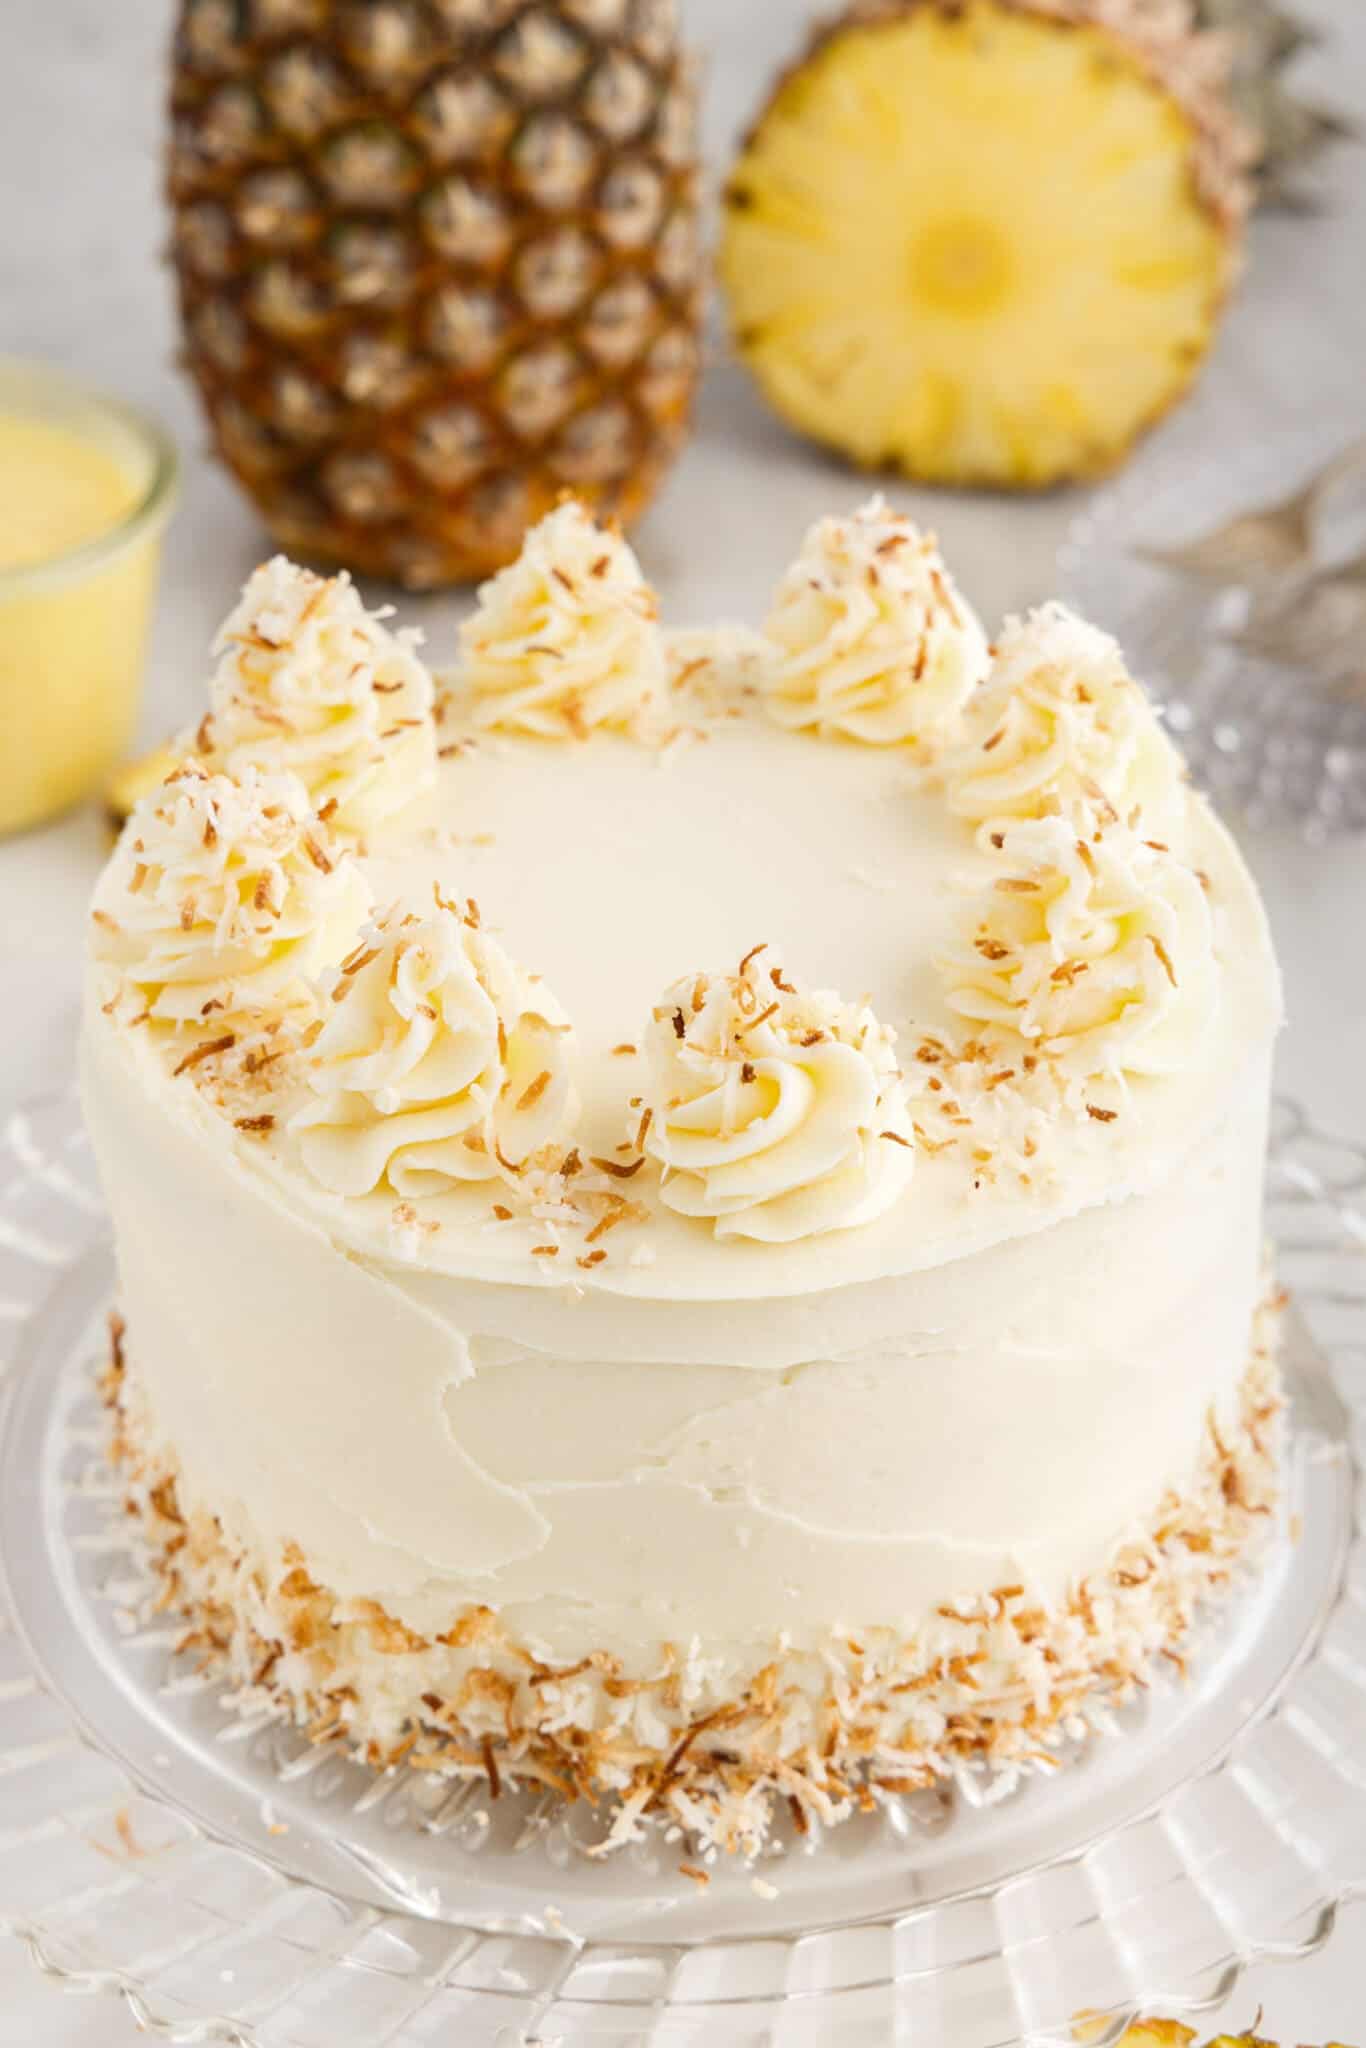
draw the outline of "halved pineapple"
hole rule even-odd
[[[1183,32],[1159,42],[1052,0],[893,0],[853,8],[780,83],[742,151],[727,189],[722,264],[737,345],[777,409],[796,426],[867,466],[893,466],[926,481],[1035,487],[1107,471],[1188,386],[1208,346],[1234,268],[1245,201],[1235,128],[1211,89],[1201,41]]]

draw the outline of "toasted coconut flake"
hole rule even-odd
[[[217,1037],[200,1043],[184,1055],[173,1070],[173,1077],[177,1077],[197,1067],[205,1061],[232,1049],[237,1041],[235,1032],[227,1032]]]
[[[590,1163],[599,1170],[617,1179],[629,1179],[636,1174],[644,1163],[643,1159],[638,1157],[627,1163],[602,1157],[593,1156]]]

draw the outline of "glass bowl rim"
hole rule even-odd
[[[168,517],[180,480],[180,458],[172,437],[151,415],[57,365],[37,359],[0,353],[0,411],[19,411],[34,417],[66,417],[75,428],[83,417],[100,416],[117,425],[139,443],[149,462],[148,480],[134,504],[111,525],[84,542],[34,563],[0,570],[0,602],[68,582],[95,571],[134,542],[156,530]],[[36,404],[9,403],[6,388],[26,386],[54,400],[50,414]]]

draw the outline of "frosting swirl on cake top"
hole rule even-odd
[[[189,766],[132,823],[100,886],[92,991],[132,1056],[176,1079],[187,1048],[137,1022],[191,1024],[195,1114],[230,1128],[246,1171],[275,1179],[341,1239],[390,1254],[395,1217],[420,1264],[564,1287],[727,1298],[872,1279],[1139,1185],[1202,1119],[1212,1077],[1270,1039],[1279,992],[1254,889],[1108,638],[1054,606],[1008,624],[989,681],[975,688],[974,627],[922,537],[879,505],[819,529],[820,576],[789,575],[791,660],[810,694],[783,697],[778,644],[739,627],[662,639],[650,593],[622,542],[567,504],[530,536],[521,561],[488,586],[443,710],[438,790],[376,818],[369,803],[397,758],[387,754],[350,814],[375,818],[349,857],[328,836],[345,807],[323,762],[333,735],[365,721],[337,682],[335,622],[355,595],[271,564],[252,583],[279,605],[244,605],[291,675],[289,735],[317,784],[264,774],[234,753],[231,774]],[[834,560],[847,541],[848,562],[876,572],[861,593]],[[732,975],[704,966],[740,954],[760,934]],[[562,1005],[520,961],[544,967]],[[811,961],[805,985],[781,961]],[[356,936],[375,901],[392,907]]]
[[[940,763],[948,805],[958,816],[976,821],[1034,816],[1049,803],[1102,802],[1127,821],[1137,806],[1152,830],[1165,821],[1182,788],[1182,765],[1146,697],[1128,673],[1117,642],[1058,603],[1049,603],[1022,617],[1009,618],[996,646],[988,679],[967,703],[961,732]]]
[[[949,1006],[974,1023],[1007,1027],[1076,1073],[1161,1074],[1191,1065],[1212,1026],[1220,992],[1211,912],[1201,878],[1160,843],[1140,841],[1126,826],[1076,822],[1057,815],[1008,823],[992,835],[1001,867],[978,903],[970,944],[944,963]]]
[[[759,678],[767,709],[783,725],[884,745],[929,742],[948,728],[987,668],[987,640],[976,618],[951,581],[934,540],[876,497],[849,518],[824,518],[809,530],[798,557],[779,585],[764,631],[774,653]]]
[[[314,1003],[313,978],[346,950],[369,907],[371,893],[357,862],[328,837],[299,778],[243,768],[235,779],[191,760],[136,806],[98,888],[93,918],[94,957],[117,968],[124,984],[140,992],[148,1015],[157,1022],[222,1024],[234,1018]]]
[[[577,1112],[570,1067],[570,1026],[552,995],[525,975],[481,926],[474,906],[442,901],[425,917],[395,906],[367,924],[341,968],[306,1071],[313,1098],[291,1118],[306,1168],[323,1187],[340,1196],[366,1195],[383,1181],[403,1198],[438,1193],[462,1183],[499,1179],[519,1185],[528,1174],[556,1163]]]
[[[847,1004],[833,993],[802,990],[789,981],[767,946],[758,946],[731,976],[698,976],[678,982],[655,1010],[648,1037],[650,1119],[643,1147],[663,1169],[662,1199],[681,1214],[712,1219],[716,1235],[783,1241],[858,1225],[884,1212],[909,1182],[914,1160],[911,1126],[892,1034],[863,1006]]]
[[[481,587],[477,609],[461,628],[459,682],[471,700],[476,725],[547,738],[582,738],[599,726],[643,737],[648,721],[662,709],[668,691],[668,670],[656,599],[633,553],[617,531],[598,527],[578,502],[568,500],[530,531],[518,558]]]
[[[383,623],[384,614],[367,612],[347,574],[323,580],[278,555],[257,568],[213,644],[218,660],[210,685],[210,716],[195,742],[210,764],[234,776],[249,768],[297,773],[320,816],[341,832],[364,832],[415,797],[435,776],[432,680],[415,651],[421,636],[413,630],[394,632]]]

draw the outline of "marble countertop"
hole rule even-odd
[[[164,229],[158,194],[162,81],[169,6],[108,7],[107,0],[10,1],[0,9],[0,189],[11,195],[0,253],[0,349],[60,362],[155,410],[179,438],[186,465],[185,495],[170,534],[142,728],[148,742],[199,713],[209,634],[262,548],[261,534],[231,483],[204,458],[205,434],[174,363],[168,281],[157,260]],[[1366,423],[1366,151],[1342,149],[1329,167],[1322,215],[1257,223],[1247,277],[1197,393],[1138,454],[1139,475],[1218,460],[1220,449],[1341,416],[1344,434]],[[793,439],[763,411],[740,372],[718,361],[705,380],[693,442],[637,540],[671,618],[754,617],[810,518],[859,498],[859,482]],[[1244,845],[1265,893],[1285,969],[1290,1013],[1278,1077],[1323,1126],[1366,1140],[1366,1063],[1359,1059],[1366,1008],[1366,840],[1310,848],[1289,831],[1244,833]],[[0,1110],[67,1077],[71,1063],[84,900],[107,845],[103,823],[89,811],[0,847],[0,988],[6,1020]],[[961,583],[988,619],[1050,593],[1058,544],[1085,502],[1080,493],[1020,502],[896,490],[898,501],[937,530]],[[1220,2020],[1246,2027],[1261,2003],[1263,2033],[1287,2043],[1366,2035],[1366,1980],[1354,1949],[1362,1921],[1349,1915],[1325,1951],[1311,1962],[1254,1971]],[[710,52],[707,134],[717,162],[773,69],[800,34],[805,0],[682,0],[693,37]],[[0,2048],[122,2048],[141,2036],[112,1998],[68,2000],[38,1977],[14,1943],[0,1942]],[[1366,7],[1358,0],[1313,0],[1332,45],[1301,60],[1305,85],[1360,114],[1366,107]],[[404,607],[439,652],[448,645],[461,602],[442,598]]]

